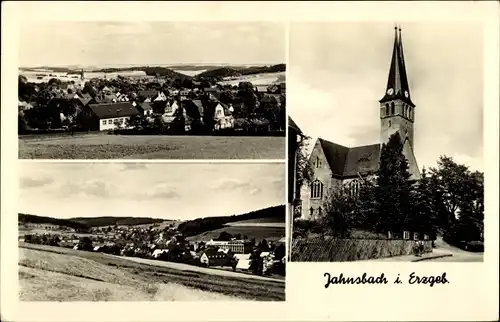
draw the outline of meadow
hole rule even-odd
[[[147,263],[141,263],[117,256],[48,246],[19,243],[19,258],[20,300],[27,301],[152,301],[185,301],[198,300],[202,301],[229,300],[283,301],[285,297],[285,282],[276,280],[251,278],[247,275],[232,272],[215,274],[189,269],[189,265],[179,266],[175,268]]]
[[[20,138],[18,157],[22,159],[284,159],[285,153],[285,137],[254,137],[240,136],[236,137],[220,136],[152,136],[106,135],[82,135],[75,137],[65,137],[44,139],[28,138]]]
[[[275,241],[285,237],[285,226],[269,226],[269,224],[261,224],[263,225],[231,226],[227,226],[223,228],[218,229],[209,231],[193,236],[186,238],[191,241],[206,240],[214,239],[218,238],[223,231],[228,233],[232,235],[241,234],[242,237],[246,236],[250,239],[255,238],[257,242],[265,239],[268,241]]]

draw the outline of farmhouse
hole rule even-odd
[[[398,132],[402,139],[403,153],[408,161],[409,171],[414,180],[420,179],[420,174],[413,150],[414,146],[414,134],[415,104],[411,101],[410,89],[405,67],[401,31],[396,29],[392,58],[387,82],[386,91],[379,103],[379,113],[381,128],[379,142],[374,144],[354,147],[346,147],[318,137],[309,159],[314,171],[314,180],[308,185],[304,185],[301,194],[302,199],[301,218],[308,219],[320,215],[322,211],[322,206],[330,189],[347,188],[351,193],[356,194],[362,180],[373,177],[379,166],[381,146],[388,141],[392,134]]]
[[[231,252],[230,251],[228,252],[220,251],[215,248],[210,247],[202,251],[198,254],[200,259],[200,263],[209,266],[225,266],[229,265],[233,256]]]
[[[117,102],[119,103],[101,104],[90,104],[89,107],[93,120],[92,123],[94,129],[101,131],[114,129],[118,127],[126,127],[126,121],[132,116],[140,114],[136,107],[134,107],[131,103],[127,102]]]

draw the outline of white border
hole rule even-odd
[[[498,320],[498,314],[498,115],[499,104],[498,95],[498,47],[498,4],[494,2],[269,2],[142,2],[2,2],[2,127],[2,156],[1,279],[1,313],[3,319],[17,321],[147,321],[183,320],[226,321],[339,320],[403,321],[414,320]],[[486,250],[483,263],[446,263],[396,264],[374,263],[368,266],[364,263],[296,263],[287,265],[287,301],[279,303],[225,303],[221,302],[169,303],[164,302],[94,303],[18,303],[17,299],[17,251],[11,246],[17,243],[16,225],[17,159],[16,123],[7,120],[15,119],[15,104],[17,100],[15,88],[17,73],[17,24],[37,20],[79,20],[136,21],[139,16],[142,20],[213,21],[217,20],[248,21],[262,20],[273,21],[414,21],[456,21],[473,20],[485,22],[485,94],[484,109],[485,159],[485,228]],[[446,272],[452,283],[431,288],[427,286],[348,286],[325,289],[323,275],[325,271],[343,271],[353,275],[364,271],[406,274],[415,270],[420,274]],[[149,162],[149,160],[129,161],[127,162]]]

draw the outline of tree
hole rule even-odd
[[[296,188],[298,192],[301,189],[302,185],[310,183],[314,177],[314,171],[312,166],[306,153],[306,147],[309,142],[310,137],[304,137],[298,144],[297,151],[296,174]]]
[[[465,188],[459,204],[455,220],[449,227],[445,235],[446,240],[454,244],[458,244],[462,242],[476,241],[483,240],[482,234],[484,229],[484,177],[483,173],[477,171],[472,173],[470,171],[463,179],[463,184]]]
[[[356,205],[356,211],[357,215],[356,220],[356,226],[363,229],[372,230],[374,226],[378,223],[378,216],[376,212],[375,186],[372,180],[368,178],[362,178],[359,187],[359,192],[357,196]]]
[[[434,196],[434,192],[431,183],[431,178],[424,167],[421,174],[421,178],[417,184],[412,196],[414,208],[412,222],[412,226],[414,231],[434,236],[438,233],[439,227],[439,223],[437,209],[437,201]]]
[[[231,240],[233,236],[225,231],[222,231],[219,236],[216,240],[221,241],[229,241]]]
[[[86,93],[90,95],[93,98],[97,97],[97,92],[93,86],[90,82],[86,82],[82,91],[84,94]]]
[[[410,178],[411,176],[408,170],[408,162],[402,152],[403,146],[399,133],[400,132],[396,132],[390,137],[388,142],[382,145],[379,168],[376,173],[375,205],[378,221],[375,228],[380,232],[410,230],[413,207],[412,202],[412,191],[413,187]]]
[[[275,249],[274,254],[275,259],[282,259],[285,255],[285,245],[283,244],[281,244]]]
[[[326,200],[321,215],[320,213],[319,221],[325,229],[324,233],[340,238],[348,238],[352,229],[356,226],[355,222],[357,214],[356,213],[356,197],[348,193],[345,189],[341,188],[342,189],[332,189]]]
[[[92,241],[89,237],[85,236],[86,237],[82,237],[79,241],[78,248],[82,250],[88,251],[92,251],[93,249],[93,245]]]
[[[466,207],[463,200],[471,200],[470,189],[474,187],[474,185],[471,180],[471,173],[467,166],[456,163],[451,157],[441,156],[438,162],[438,168],[430,168],[431,176],[432,189],[440,200],[441,204],[439,215],[442,228],[446,230],[455,223],[461,205]]]

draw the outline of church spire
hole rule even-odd
[[[385,95],[380,102],[382,103],[398,98],[404,101],[410,105],[414,106],[411,100],[409,85],[406,72],[403,50],[401,31],[401,27],[395,26],[395,31],[393,51]]]

